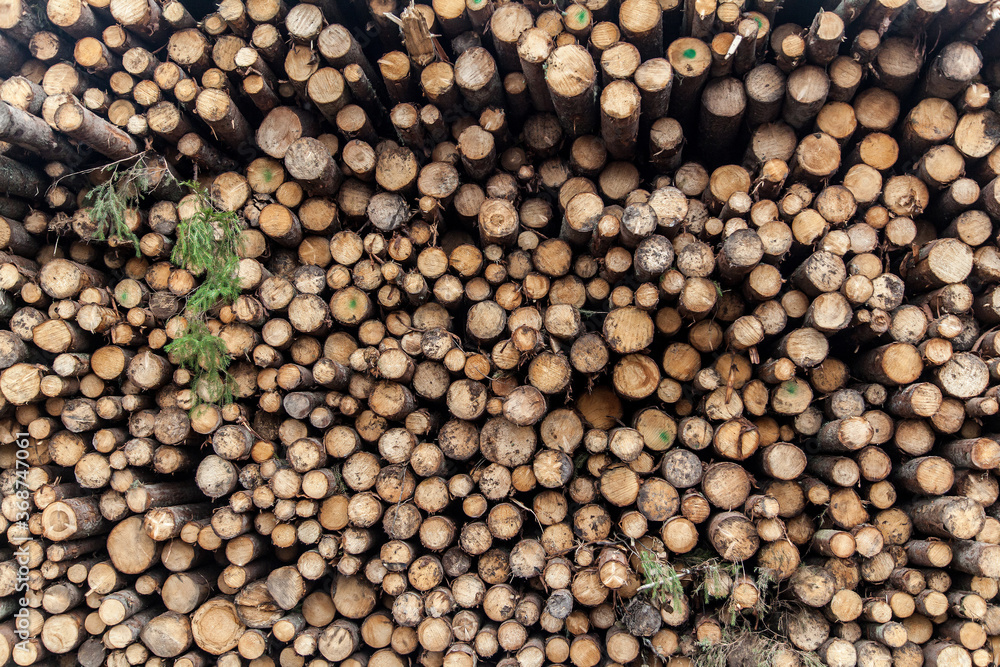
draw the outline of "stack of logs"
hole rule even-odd
[[[589,0],[559,3],[447,0],[418,5],[395,0],[225,0],[204,17],[178,0],[3,0],[0,4],[0,454],[0,665],[250,667],[698,666],[981,667],[1000,662],[1000,428],[1000,28],[1000,5],[990,0],[801,0]],[[167,348],[194,317],[184,302],[203,276],[170,262],[179,226],[197,207],[177,178],[200,179],[218,210],[239,213],[239,298],[213,307],[205,321],[228,349],[234,401],[196,404],[191,374]],[[112,233],[87,196],[109,173],[141,162],[148,191],[122,218],[140,242]]]

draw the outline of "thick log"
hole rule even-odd
[[[59,106],[55,113],[54,121],[57,128],[62,132],[92,147],[102,154],[114,160],[120,160],[135,156],[140,150],[134,139],[125,132],[104,120],[81,105],[79,101],[72,99]]]

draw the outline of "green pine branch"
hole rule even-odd
[[[193,405],[197,406],[204,399],[210,402],[232,403],[234,396],[235,382],[227,370],[231,362],[225,342],[219,336],[212,333],[203,320],[191,318],[188,322],[188,327],[184,334],[167,345],[165,349],[179,366],[192,373],[191,385]]]
[[[120,162],[104,168],[104,172],[110,171],[110,175],[106,181],[90,189],[83,202],[90,208],[89,215],[96,225],[95,240],[106,241],[112,238],[121,239],[133,245],[137,258],[141,255],[139,247],[139,239],[129,226],[126,217],[129,211],[138,208],[141,198],[151,191],[153,187],[144,155],[140,155],[130,166],[126,167]]]
[[[196,275],[203,274],[200,285],[188,298],[188,310],[200,316],[219,303],[232,305],[241,293],[237,272],[239,263],[238,249],[241,230],[237,213],[230,211],[220,211],[214,207],[207,192],[196,182],[186,181],[181,184],[191,189],[198,198],[199,204],[194,215],[180,221],[177,230],[177,238],[171,257],[173,263],[192,272]]]
[[[203,399],[228,404],[232,402],[235,384],[227,370],[231,361],[224,341],[209,330],[202,317],[218,304],[233,305],[241,292],[238,276],[239,257],[238,250],[241,229],[237,213],[230,211],[221,211],[215,208],[207,192],[197,182],[187,181],[180,184],[190,188],[198,199],[198,205],[194,214],[180,221],[177,228],[177,238],[171,256],[172,263],[201,276],[200,285],[187,297],[188,327],[184,334],[169,344],[166,349],[176,358],[178,364],[192,373],[191,387],[195,406]]]

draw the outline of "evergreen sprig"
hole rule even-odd
[[[671,564],[661,562],[654,552],[643,546],[639,553],[641,570],[644,582],[639,590],[648,590],[650,599],[655,603],[671,605],[679,604],[685,595],[679,575]]]
[[[126,216],[129,210],[137,209],[141,198],[152,190],[153,186],[144,156],[140,155],[136,161],[126,168],[121,163],[107,167],[103,171],[111,171],[109,178],[104,182],[92,188],[86,195],[85,203],[90,209],[89,216],[96,223],[95,240],[106,241],[113,237],[125,240],[133,245],[137,257],[141,256],[138,237],[127,224]]]
[[[171,255],[171,262],[196,274],[204,274],[200,284],[188,299],[188,309],[199,317],[218,303],[233,304],[241,292],[237,274],[239,262],[238,247],[240,236],[240,227],[237,213],[230,211],[220,211],[214,207],[208,194],[200,185],[194,182],[181,183],[190,188],[199,200],[197,210],[192,216],[180,221],[177,230],[177,239]]]
[[[187,299],[188,323],[185,333],[166,347],[178,364],[192,373],[191,388],[195,407],[204,398],[227,404],[232,403],[235,382],[227,370],[231,361],[225,342],[211,331],[202,319],[209,310],[219,304],[233,305],[241,292],[238,278],[240,226],[237,213],[217,210],[206,191],[198,183],[189,181],[180,183],[192,190],[197,199],[196,212],[178,223],[176,242],[171,255],[172,263],[202,276],[200,284]]]
[[[203,397],[210,398],[212,402],[220,401],[225,404],[233,402],[234,381],[227,370],[231,362],[225,342],[217,335],[212,333],[205,322],[200,319],[191,318],[188,323],[185,333],[167,345],[165,349],[176,360],[178,365],[192,373],[191,387],[193,403],[197,405]]]

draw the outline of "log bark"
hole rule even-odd
[[[59,106],[55,113],[54,122],[60,131],[92,147],[113,160],[120,160],[132,157],[139,153],[139,146],[131,136],[85,108],[75,99]]]
[[[206,88],[197,95],[196,104],[196,110],[198,115],[212,130],[219,139],[231,149],[238,151],[243,146],[252,145],[253,140],[248,123],[244,116],[234,102],[225,91],[211,88]]]

